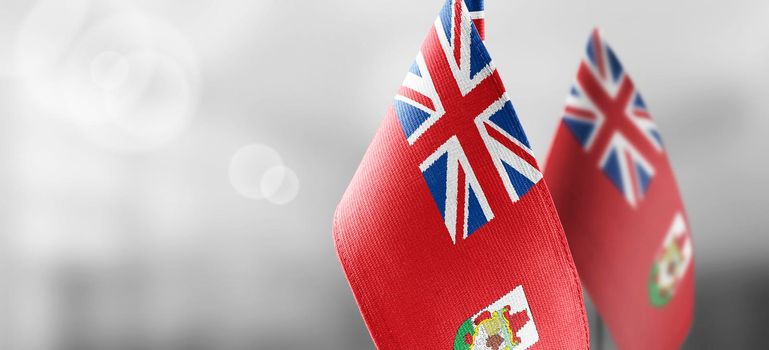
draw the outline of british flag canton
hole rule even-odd
[[[448,0],[435,22],[435,26],[415,60],[395,98],[394,109],[411,149],[424,158],[419,167],[446,226],[452,242],[457,243],[457,238],[465,239],[492,220],[498,207],[507,205],[501,201],[516,202],[535,184],[542,178],[526,137],[487,52],[476,24],[483,24],[483,7],[481,1]],[[508,195],[499,197],[497,189],[503,189]],[[492,169],[494,179],[485,177],[491,177],[487,169]]]
[[[594,30],[588,43],[585,56],[581,62],[576,83],[572,87],[566,103],[563,121],[585,151],[597,155],[597,164],[611,182],[620,192],[630,206],[635,207],[644,197],[655,175],[655,171],[653,159],[664,151],[661,138],[641,96],[626,73],[614,52],[602,38],[599,30]]]

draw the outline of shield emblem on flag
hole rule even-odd
[[[522,286],[518,286],[511,292],[464,321],[457,330],[454,346],[454,350],[526,350],[540,339]]]
[[[665,306],[674,295],[679,283],[683,278],[687,271],[692,255],[692,246],[691,241],[687,232],[686,223],[681,213],[677,213],[673,222],[660,248],[657,253],[653,264],[651,270],[648,283],[649,297],[652,305],[659,307]]]

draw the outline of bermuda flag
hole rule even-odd
[[[691,237],[683,206],[661,136],[647,109],[646,104],[614,53],[596,29],[591,35],[574,84],[570,89],[561,123],[556,135],[546,166],[545,178],[550,187],[582,280],[620,349],[677,349],[685,338],[691,323],[693,310],[693,257]]]
[[[333,228],[337,254],[373,340],[380,349],[517,349],[588,349],[589,341],[580,283],[555,208],[527,139],[475,23],[483,23],[482,6],[476,1],[448,0],[431,27],[396,96],[337,209]]]

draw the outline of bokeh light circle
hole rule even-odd
[[[262,194],[272,203],[281,205],[289,203],[295,199],[299,191],[299,179],[295,172],[290,168],[283,166],[276,166],[267,170],[262,178],[260,186]]]
[[[254,199],[264,199],[266,196],[262,189],[262,181],[267,172],[273,168],[283,166],[282,160],[279,154],[273,149],[265,145],[257,144],[252,144],[243,147],[236,151],[232,157],[229,166],[229,179],[231,184],[237,193],[247,198]]]
[[[94,21],[82,14],[90,7],[84,1],[77,21],[69,20],[53,25],[43,20],[52,20],[58,7],[44,1],[45,6],[34,12],[25,23],[16,48],[16,61],[31,100],[41,102],[38,107],[52,115],[63,117],[77,125],[88,139],[105,148],[122,152],[135,152],[155,149],[175,139],[187,126],[197,107],[200,87],[196,52],[182,33],[166,21],[138,12],[127,12],[119,9]],[[59,28],[54,32],[43,28]]]
[[[132,53],[126,57],[132,73],[120,87],[111,92],[109,98],[104,100],[107,104],[106,114],[113,116],[110,124],[83,125],[88,138],[106,147],[124,151],[136,151],[153,148],[166,143],[173,139],[185,129],[192,112],[190,103],[194,98],[195,93],[188,76],[179,62],[170,56],[150,51]]]

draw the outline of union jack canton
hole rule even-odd
[[[635,207],[644,196],[655,174],[655,169],[650,159],[663,152],[663,147],[661,138],[641,96],[624,70],[615,53],[602,38],[598,30],[594,30],[588,43],[585,56],[580,65],[576,82],[572,87],[566,103],[563,121],[585,151],[597,155],[597,164],[612,183],[619,191],[629,205]]]
[[[542,176],[512,104],[504,90],[487,51],[482,43],[481,33],[473,24],[483,26],[483,15],[481,2],[447,1],[435,22],[438,42],[426,40],[405,78],[395,98],[394,108],[408,143],[414,151],[424,155],[424,160],[419,167],[442,216],[452,242],[457,243],[457,238],[466,239],[494,218],[495,213],[510,202],[516,202],[535,184],[541,180]],[[482,177],[473,170],[491,162],[497,173],[493,178]],[[496,198],[486,193],[503,193],[493,190],[503,186],[508,198]],[[432,76],[453,76],[452,80],[434,84]],[[432,71],[428,67],[428,62],[432,63]]]

